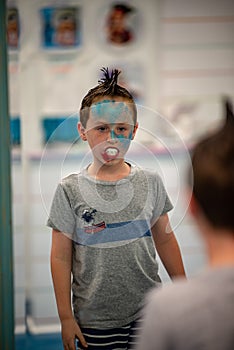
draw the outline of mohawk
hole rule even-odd
[[[103,72],[104,76],[105,77],[98,81],[101,84],[117,84],[118,77],[121,72],[117,69],[112,70],[110,75],[108,67],[106,68],[104,67],[100,70]]]
[[[102,85],[107,94],[111,94],[110,95],[114,94],[117,88],[118,84],[118,77],[121,72],[120,70],[115,69],[110,72],[112,73],[109,73],[109,69],[104,67],[100,70],[103,72],[104,76],[103,78],[98,81],[99,85]]]

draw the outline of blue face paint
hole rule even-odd
[[[117,136],[114,131],[115,130],[111,129],[111,137],[112,139],[117,138]]]
[[[131,139],[127,138],[123,138],[120,140],[121,144],[121,145],[123,149],[127,149],[130,145]]]
[[[114,128],[111,128],[110,133],[110,138],[113,139],[118,139],[125,148],[129,144],[132,139],[133,135],[133,130],[130,131],[129,135],[117,134],[114,130]]]
[[[114,138],[119,139],[124,139],[128,138],[126,139],[130,138],[130,135],[128,136],[121,134],[117,134],[114,130],[114,129],[113,127],[110,131],[110,135],[111,139],[116,139]]]
[[[129,108],[126,102],[120,102],[113,100],[103,100],[101,101],[96,103],[91,106],[91,112],[92,116],[96,121],[96,119],[100,119],[105,121],[110,124],[121,123],[121,122],[126,123],[133,124],[133,112],[131,108]]]

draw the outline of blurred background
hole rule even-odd
[[[220,124],[222,115],[221,97],[226,94],[234,101],[234,0],[199,0],[195,1],[181,0],[123,0],[119,1],[101,0],[8,0],[7,27],[9,83],[9,108],[11,121],[14,261],[15,332],[17,336],[17,349],[25,349],[25,334],[44,336],[44,345],[37,348],[62,348],[58,333],[60,329],[52,286],[49,262],[51,231],[46,226],[47,217],[53,195],[58,182],[65,175],[77,171],[91,160],[87,148],[79,139],[76,128],[81,100],[90,88],[95,86],[101,77],[101,67],[118,68],[122,71],[119,82],[133,94],[138,105],[140,128],[138,135],[128,155],[129,160],[136,164],[159,170],[175,208],[171,214],[172,225],[180,245],[186,270],[189,277],[197,273],[205,264],[206,259],[204,250],[195,226],[187,212],[189,199],[186,194],[186,170],[189,164],[189,151],[197,140],[204,135],[211,132]],[[169,283],[168,277],[160,263],[160,272],[164,282]]]

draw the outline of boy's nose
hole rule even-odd
[[[113,129],[111,129],[108,135],[108,141],[112,143],[118,142],[117,141],[117,137]]]

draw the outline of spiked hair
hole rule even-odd
[[[193,180],[193,194],[207,218],[215,227],[231,229],[234,235],[234,219],[233,210],[234,188],[234,117],[231,102],[225,98],[224,103],[225,121],[222,127],[215,133],[199,142],[193,151],[192,160]],[[191,184],[192,171],[190,173],[190,186]]]
[[[86,124],[89,117],[90,108],[95,101],[104,96],[115,97],[121,97],[125,99],[132,105],[133,111],[133,118],[134,124],[136,124],[137,118],[137,112],[135,102],[132,96],[128,90],[118,84],[118,77],[121,72],[119,70],[115,69],[109,72],[108,68],[103,67],[101,70],[105,76],[100,80],[98,81],[98,85],[88,91],[88,92],[81,102],[80,115],[80,120],[83,127],[86,127]]]

